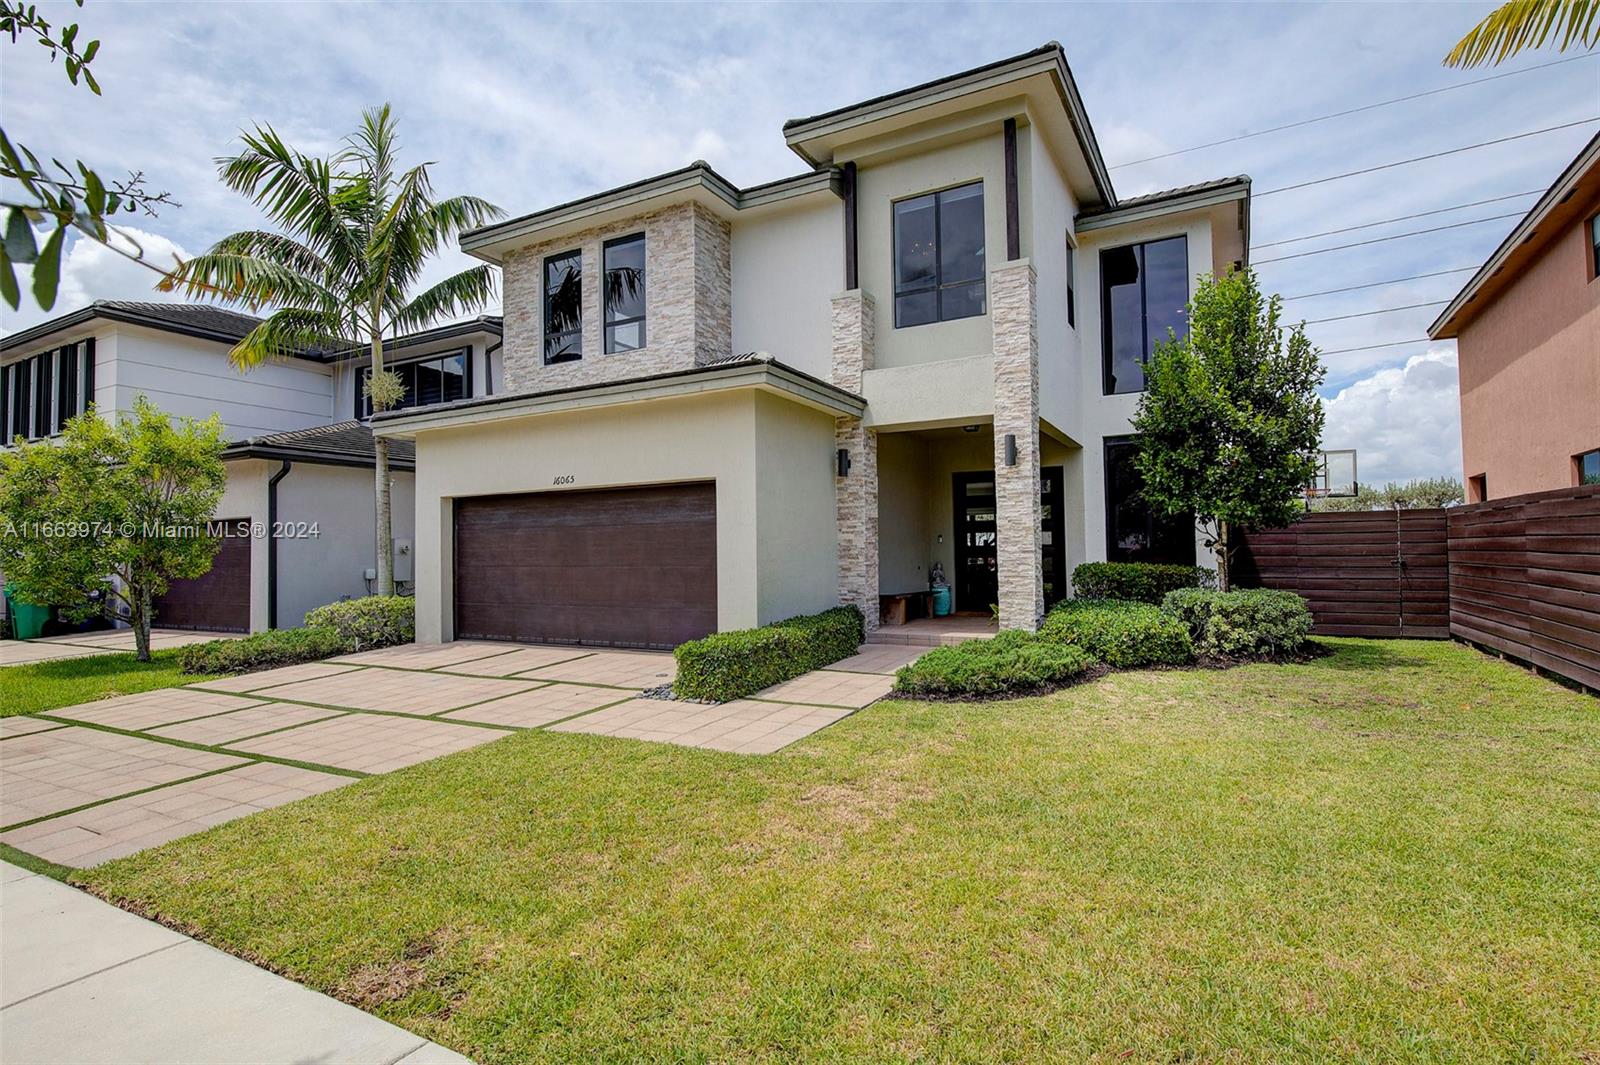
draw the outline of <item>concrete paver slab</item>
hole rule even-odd
[[[257,698],[279,698],[342,707],[427,716],[478,702],[527,690],[534,685],[526,681],[413,672],[393,669],[366,669],[357,672],[275,686],[252,693]]]
[[[395,668],[423,670],[444,667],[505,654],[516,649],[518,645],[498,642],[468,641],[458,641],[437,645],[400,645],[336,657],[333,662],[369,665],[387,665]]]
[[[64,645],[37,641],[0,640],[0,667],[71,658],[87,657],[91,655],[114,653],[110,649]]]
[[[591,650],[579,647],[525,647],[492,657],[439,667],[445,671],[472,675],[505,677],[572,660],[592,654]]]
[[[9,825],[211,771],[245,763],[245,759],[170,745],[152,740],[75,727],[17,737],[0,744],[0,775],[6,783],[0,791],[0,825]]]
[[[469,1060],[375,1017],[43,877],[9,878],[11,867],[3,867],[8,874],[0,891],[0,916],[8,933],[0,944],[7,1006],[0,1029],[0,1060],[35,1063],[316,1062],[389,1063],[403,1061],[463,1065]],[[13,1000],[13,973],[26,982],[14,986],[23,993]]]
[[[564,663],[537,669],[521,675],[533,679],[557,680],[639,690],[669,684],[676,676],[676,661],[670,653],[621,651],[601,651]]]
[[[301,725],[342,715],[342,711],[280,703],[267,703],[243,710],[149,730],[149,734],[210,746],[225,746],[230,742],[276,730]]]
[[[637,699],[551,726],[551,730],[632,738],[741,753],[771,753],[853,712],[844,708],[781,704],[744,700],[712,705],[665,700]]]
[[[83,869],[209,828],[233,819],[352,783],[354,778],[272,763],[253,763],[218,774],[125,798],[0,834],[0,840],[44,859]]]
[[[239,750],[371,773],[383,773],[502,738],[508,732],[439,720],[362,714],[354,714],[236,743]]]
[[[64,646],[89,647],[122,651],[133,651],[136,647],[135,636],[131,628],[98,631],[45,637],[40,641]],[[152,648],[175,647],[221,639],[241,639],[243,634],[156,628],[152,630],[150,638]]]
[[[191,686],[208,690],[239,693],[245,693],[277,685],[325,677],[353,671],[359,667],[353,664],[340,664],[325,662],[312,662],[201,682]]]
[[[141,730],[191,719],[242,709],[258,704],[264,700],[186,688],[168,688],[111,698],[50,711],[53,716],[129,730]]]
[[[756,693],[752,698],[768,701],[862,708],[884,696],[893,688],[894,676],[871,673],[848,673],[829,669],[813,671]]]
[[[0,739],[67,727],[58,723],[28,716],[13,716],[0,719]]]
[[[464,720],[524,728],[535,728],[610,704],[629,699],[631,692],[617,689],[560,683],[552,683],[529,691],[440,715],[439,720]]]
[[[829,671],[864,673],[891,674],[922,656],[930,648],[911,645],[869,644],[861,645],[857,654],[828,666]]]

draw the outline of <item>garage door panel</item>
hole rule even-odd
[[[155,623],[162,627],[224,632],[248,632],[250,621],[250,595],[251,541],[246,535],[225,536],[208,572],[199,578],[172,581],[167,594],[155,603]],[[228,519],[212,523],[235,531],[247,523],[238,519]]]
[[[597,645],[670,647],[716,630],[716,521],[714,484],[692,484],[603,491],[557,492],[457,500],[456,505],[456,630],[458,637],[583,643]]]

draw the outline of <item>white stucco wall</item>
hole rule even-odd
[[[1040,418],[1075,438],[1079,430],[1079,395],[1077,387],[1082,350],[1098,352],[1098,344],[1082,344],[1084,290],[1080,263],[1075,285],[1076,301],[1075,328],[1067,323],[1067,251],[1077,207],[1053,155],[1033,138],[1033,126],[1019,129],[1019,145],[1026,145],[1032,199],[1033,239],[1029,257],[1037,276],[1036,310],[1039,342]]]
[[[733,223],[731,242],[732,351],[737,354],[765,351],[789,366],[828,381],[831,374],[830,298],[843,288],[843,203],[831,196],[824,200],[791,207],[777,207],[738,216]]]
[[[837,526],[835,518],[834,417],[763,392],[755,395],[755,441],[757,453],[758,622],[763,624],[798,614],[814,613],[838,604],[838,588],[833,576],[837,565]]]
[[[278,589],[277,622],[280,629],[302,625],[306,611],[331,602],[371,594],[363,572],[376,566],[374,474],[370,468],[295,463],[279,484],[277,520],[281,523],[317,522],[316,537],[284,537],[277,542]],[[397,543],[397,573],[402,563],[398,547],[414,543],[415,512],[412,474],[393,471],[391,482],[392,506],[392,535]]]

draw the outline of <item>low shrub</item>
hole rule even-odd
[[[1184,589],[1171,592],[1163,599],[1162,608],[1183,622],[1188,629],[1196,651],[1203,656],[1224,659],[1272,658],[1301,651],[1312,629],[1313,619],[1304,599],[1291,591],[1251,589],[1224,592],[1202,589]]]
[[[864,617],[858,608],[851,606],[830,609],[819,614],[795,617],[754,629],[718,633],[680,645],[674,651],[678,669],[673,691],[680,697],[718,701],[738,699],[855,654],[864,639]]]
[[[1073,571],[1072,582],[1075,596],[1082,599],[1125,600],[1159,605],[1168,592],[1183,588],[1214,587],[1215,571],[1195,566],[1143,563],[1093,562],[1078,565]]]
[[[219,640],[188,645],[179,649],[180,667],[185,674],[222,674],[243,673],[319,660],[353,650],[349,642],[334,629],[325,626],[263,631],[237,640]]]
[[[1098,664],[1090,654],[1079,647],[1042,638],[1035,634],[1021,631],[1004,631],[991,639],[972,639],[960,644],[932,649],[896,674],[895,694],[920,698],[980,698],[1045,692],[1066,684],[1092,671]]]
[[[329,628],[337,632],[349,646],[349,650],[363,650],[413,642],[415,633],[414,600],[407,596],[367,596],[331,603],[314,609],[305,615],[305,626]]]
[[[1134,601],[1074,599],[1065,601],[1053,608],[1041,626],[1039,635],[1046,640],[1080,647],[1095,658],[1115,668],[1133,668],[1158,665],[1184,665],[1194,660],[1194,650],[1188,629],[1184,622],[1154,605]]]

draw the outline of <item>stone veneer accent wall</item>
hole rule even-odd
[[[994,342],[994,430],[998,541],[997,552],[999,623],[1002,629],[1036,629],[1044,611],[1041,565],[1041,524],[1039,422],[1039,368],[1035,270],[1027,260],[1017,260],[989,273],[989,292]],[[1016,435],[1016,465],[1006,466],[1005,436]]]
[[[731,353],[731,228],[699,204],[682,204],[564,238],[518,249],[506,257],[503,267],[503,373],[507,392],[526,392],[613,381],[690,368]],[[633,352],[604,354],[601,290],[602,252],[604,241],[641,232],[646,236],[646,346]],[[578,361],[543,365],[543,260],[576,249],[582,251],[583,309],[583,355]]]
[[[861,418],[836,419],[836,446],[849,452],[852,464],[847,476],[835,480],[838,543],[839,596],[841,604],[859,606],[869,631],[879,628],[879,557],[877,432],[865,427]],[[832,339],[832,383],[851,392],[860,391],[864,370],[873,366],[875,340],[873,299],[858,289],[835,296],[831,303]]]

